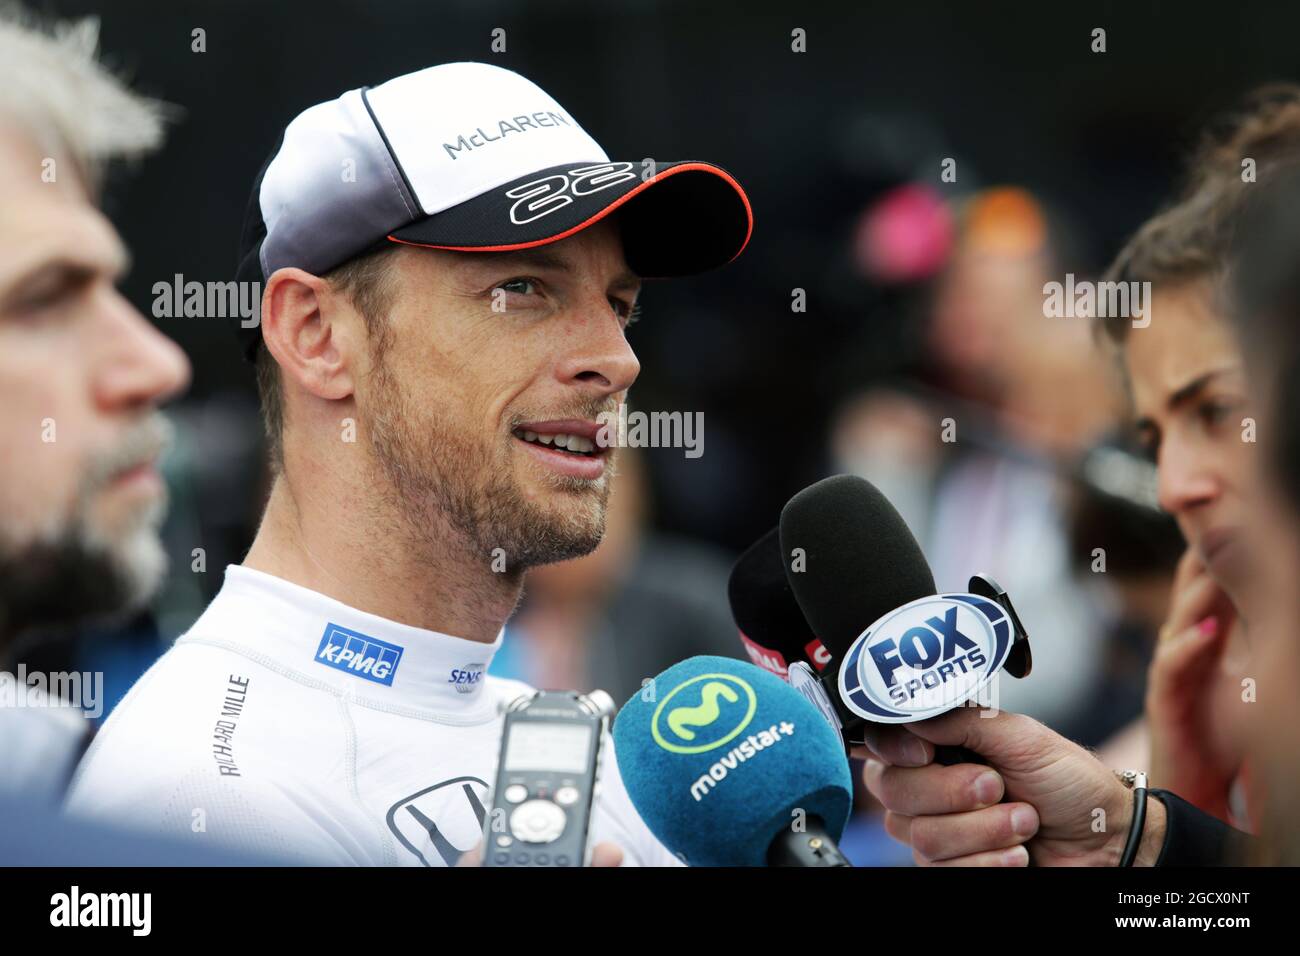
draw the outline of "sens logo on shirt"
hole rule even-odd
[[[325,665],[386,686],[391,686],[403,652],[403,648],[329,622],[326,626],[316,657],[317,661]]]
[[[481,681],[484,673],[484,664],[476,662],[466,664],[461,668],[451,670],[448,682],[453,685],[455,690],[461,694],[469,694],[474,692]]]

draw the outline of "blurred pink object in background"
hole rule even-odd
[[[908,183],[890,190],[866,209],[859,220],[854,239],[854,258],[858,270],[875,281],[890,283],[918,281],[933,276],[945,263],[953,244],[954,226],[951,210],[936,190],[920,184]]]

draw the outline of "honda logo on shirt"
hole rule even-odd
[[[391,686],[403,652],[401,647],[329,622],[325,629],[316,657],[319,663],[382,685]]]
[[[487,813],[485,805],[488,800],[489,785],[480,778],[472,776],[457,776],[426,787],[394,804],[386,815],[388,827],[401,844],[425,866],[455,866],[462,854],[476,844],[483,832]]]

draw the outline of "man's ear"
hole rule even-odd
[[[273,273],[267,282],[263,295],[261,329],[264,343],[285,376],[313,395],[326,400],[345,399],[353,393],[357,332],[356,323],[347,321],[353,310],[342,308],[340,297],[333,293],[325,279],[296,268],[282,268]]]

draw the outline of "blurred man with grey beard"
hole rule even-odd
[[[82,717],[29,686],[25,665],[11,657],[19,634],[129,614],[145,605],[160,584],[167,562],[157,532],[165,507],[165,488],[155,467],[169,432],[156,407],[188,383],[189,365],[182,352],[121,296],[115,287],[129,262],[121,240],[95,203],[105,163],[150,151],[161,142],[160,105],[136,96],[97,63],[95,23],[62,25],[49,31],[26,24],[21,13],[5,8],[0,10],[0,409],[0,730],[0,790],[57,800],[89,733]]]

